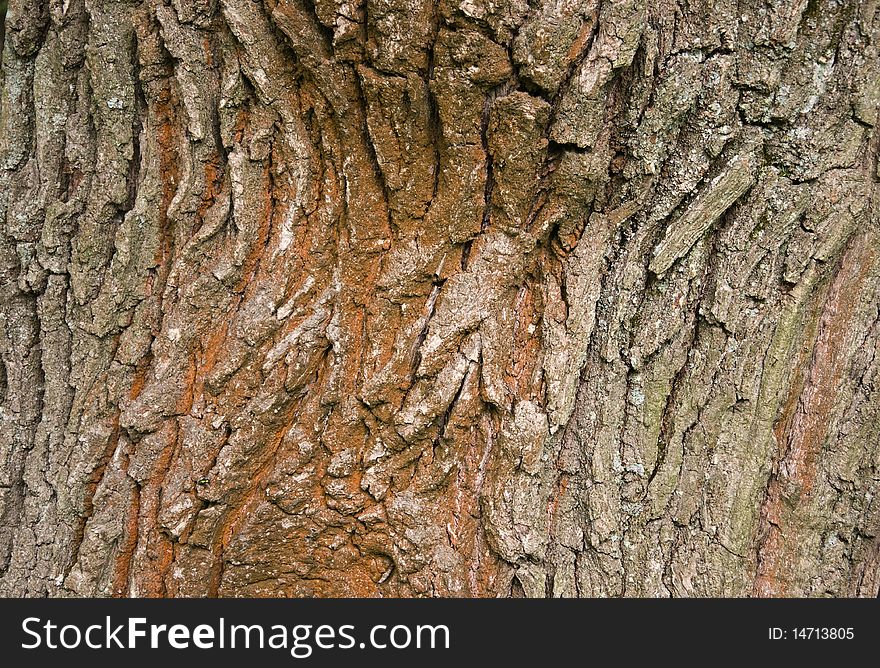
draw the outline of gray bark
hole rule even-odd
[[[878,196],[879,13],[875,0],[461,0],[15,0],[5,16],[0,134],[0,594],[20,596],[876,596],[880,587],[880,355],[880,242]]]

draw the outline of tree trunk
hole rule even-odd
[[[12,0],[6,17],[0,128],[0,594],[20,596],[876,596],[880,587],[880,261],[878,134],[880,12],[877,0],[437,0]]]

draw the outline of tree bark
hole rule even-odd
[[[880,262],[878,134],[880,12],[876,0],[191,0],[12,0],[6,16],[0,129],[0,593],[10,596],[877,596],[880,585]]]

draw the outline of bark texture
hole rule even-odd
[[[12,0],[6,17],[0,124],[0,590],[6,596],[876,596],[880,587],[880,259],[878,133],[880,10],[873,0]]]

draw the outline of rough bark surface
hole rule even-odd
[[[0,594],[23,596],[876,596],[880,587],[880,259],[878,133],[880,10],[873,0],[12,0],[6,14],[0,140]]]

